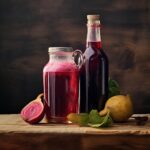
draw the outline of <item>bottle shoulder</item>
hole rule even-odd
[[[85,50],[84,54],[83,54],[86,59],[90,59],[92,57],[93,58],[94,57],[108,59],[106,54],[102,48],[95,48],[89,47]]]

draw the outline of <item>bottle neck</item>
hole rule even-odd
[[[102,48],[101,40],[100,29],[100,21],[98,20],[94,21],[95,22],[91,21],[93,22],[89,21],[88,20],[87,29],[87,40],[86,47],[91,47],[89,46],[96,48]]]

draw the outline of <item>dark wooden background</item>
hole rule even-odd
[[[102,29],[102,38],[103,46],[109,58],[110,64],[110,76],[118,81],[123,92],[124,93],[130,93],[133,97],[135,112],[138,113],[150,113],[150,54],[149,50],[150,34],[150,0],[126,0],[122,1],[118,0],[41,0],[0,0],[0,113],[18,113],[24,105],[28,103],[31,100],[35,98],[38,93],[42,92],[42,70],[48,59],[48,55],[47,51],[49,46],[71,46],[75,49],[78,48],[84,50],[85,48],[86,32],[86,14],[96,13],[101,15]]]

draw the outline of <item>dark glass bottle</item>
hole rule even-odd
[[[88,21],[87,26],[87,38],[86,49],[84,53],[84,63],[81,69],[80,70],[80,112],[88,112],[92,109],[96,109],[100,110],[103,108],[108,96],[108,61],[107,57],[102,48],[100,30],[100,24],[99,15],[88,15],[87,17]]]

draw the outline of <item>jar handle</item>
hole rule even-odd
[[[83,55],[82,51],[77,49],[77,50],[74,51],[72,56],[76,59],[75,57],[76,57],[78,58],[77,63],[78,61],[77,65],[79,69],[80,69],[83,63],[84,59],[83,60]]]

